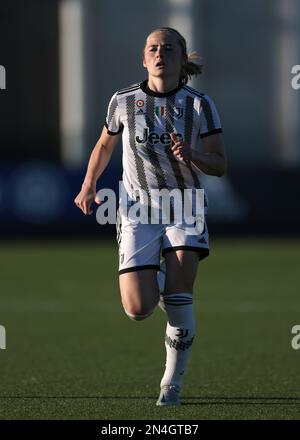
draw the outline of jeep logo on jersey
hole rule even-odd
[[[165,132],[160,135],[158,133],[154,132],[149,132],[149,128],[147,127],[145,128],[144,129],[143,136],[142,140],[139,136],[136,136],[136,142],[141,143],[139,144],[144,144],[147,142],[150,144],[154,145],[160,143],[164,145],[171,145],[172,141],[171,138],[170,133]],[[176,134],[176,135],[180,141],[183,141],[183,135],[179,133]]]

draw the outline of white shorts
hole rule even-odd
[[[145,224],[133,222],[126,216],[122,215],[118,212],[117,225],[117,239],[119,247],[119,274],[145,269],[152,269],[159,270],[161,251],[163,256],[168,252],[179,250],[185,250],[196,251],[199,255],[200,260],[209,255],[209,238],[206,221],[204,223],[204,228],[201,234],[195,234],[195,228],[184,223],[158,224]]]

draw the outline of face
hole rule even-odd
[[[158,32],[151,33],[147,39],[144,51],[143,65],[148,71],[149,76],[159,77],[164,78],[172,76],[179,79],[183,60],[182,50],[177,38],[177,37],[170,32]]]

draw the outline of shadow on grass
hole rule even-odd
[[[182,397],[182,405],[300,405],[300,397],[293,397],[283,396],[279,397],[249,396],[232,397],[228,396],[194,396],[192,397]],[[72,400],[83,400],[87,399],[102,400],[113,400],[117,399],[122,400],[155,400],[158,396],[117,396],[119,395],[111,396],[103,396],[63,395],[59,396],[49,395],[0,395],[0,399],[33,399],[48,400],[52,399],[63,400],[67,399]]]
[[[189,401],[187,402],[183,401],[181,405],[300,405],[300,397],[270,397],[256,396],[226,397],[222,396],[210,397],[186,397],[181,399]]]

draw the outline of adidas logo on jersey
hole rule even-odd
[[[158,133],[154,132],[149,132],[149,128],[147,126],[144,130],[143,135],[143,139],[138,136],[136,136],[136,142],[142,144],[148,143],[152,145],[154,145],[160,143],[164,145],[171,145],[172,141],[170,134],[170,133],[165,132],[159,135]],[[183,141],[183,135],[179,133],[176,134],[180,141]]]

